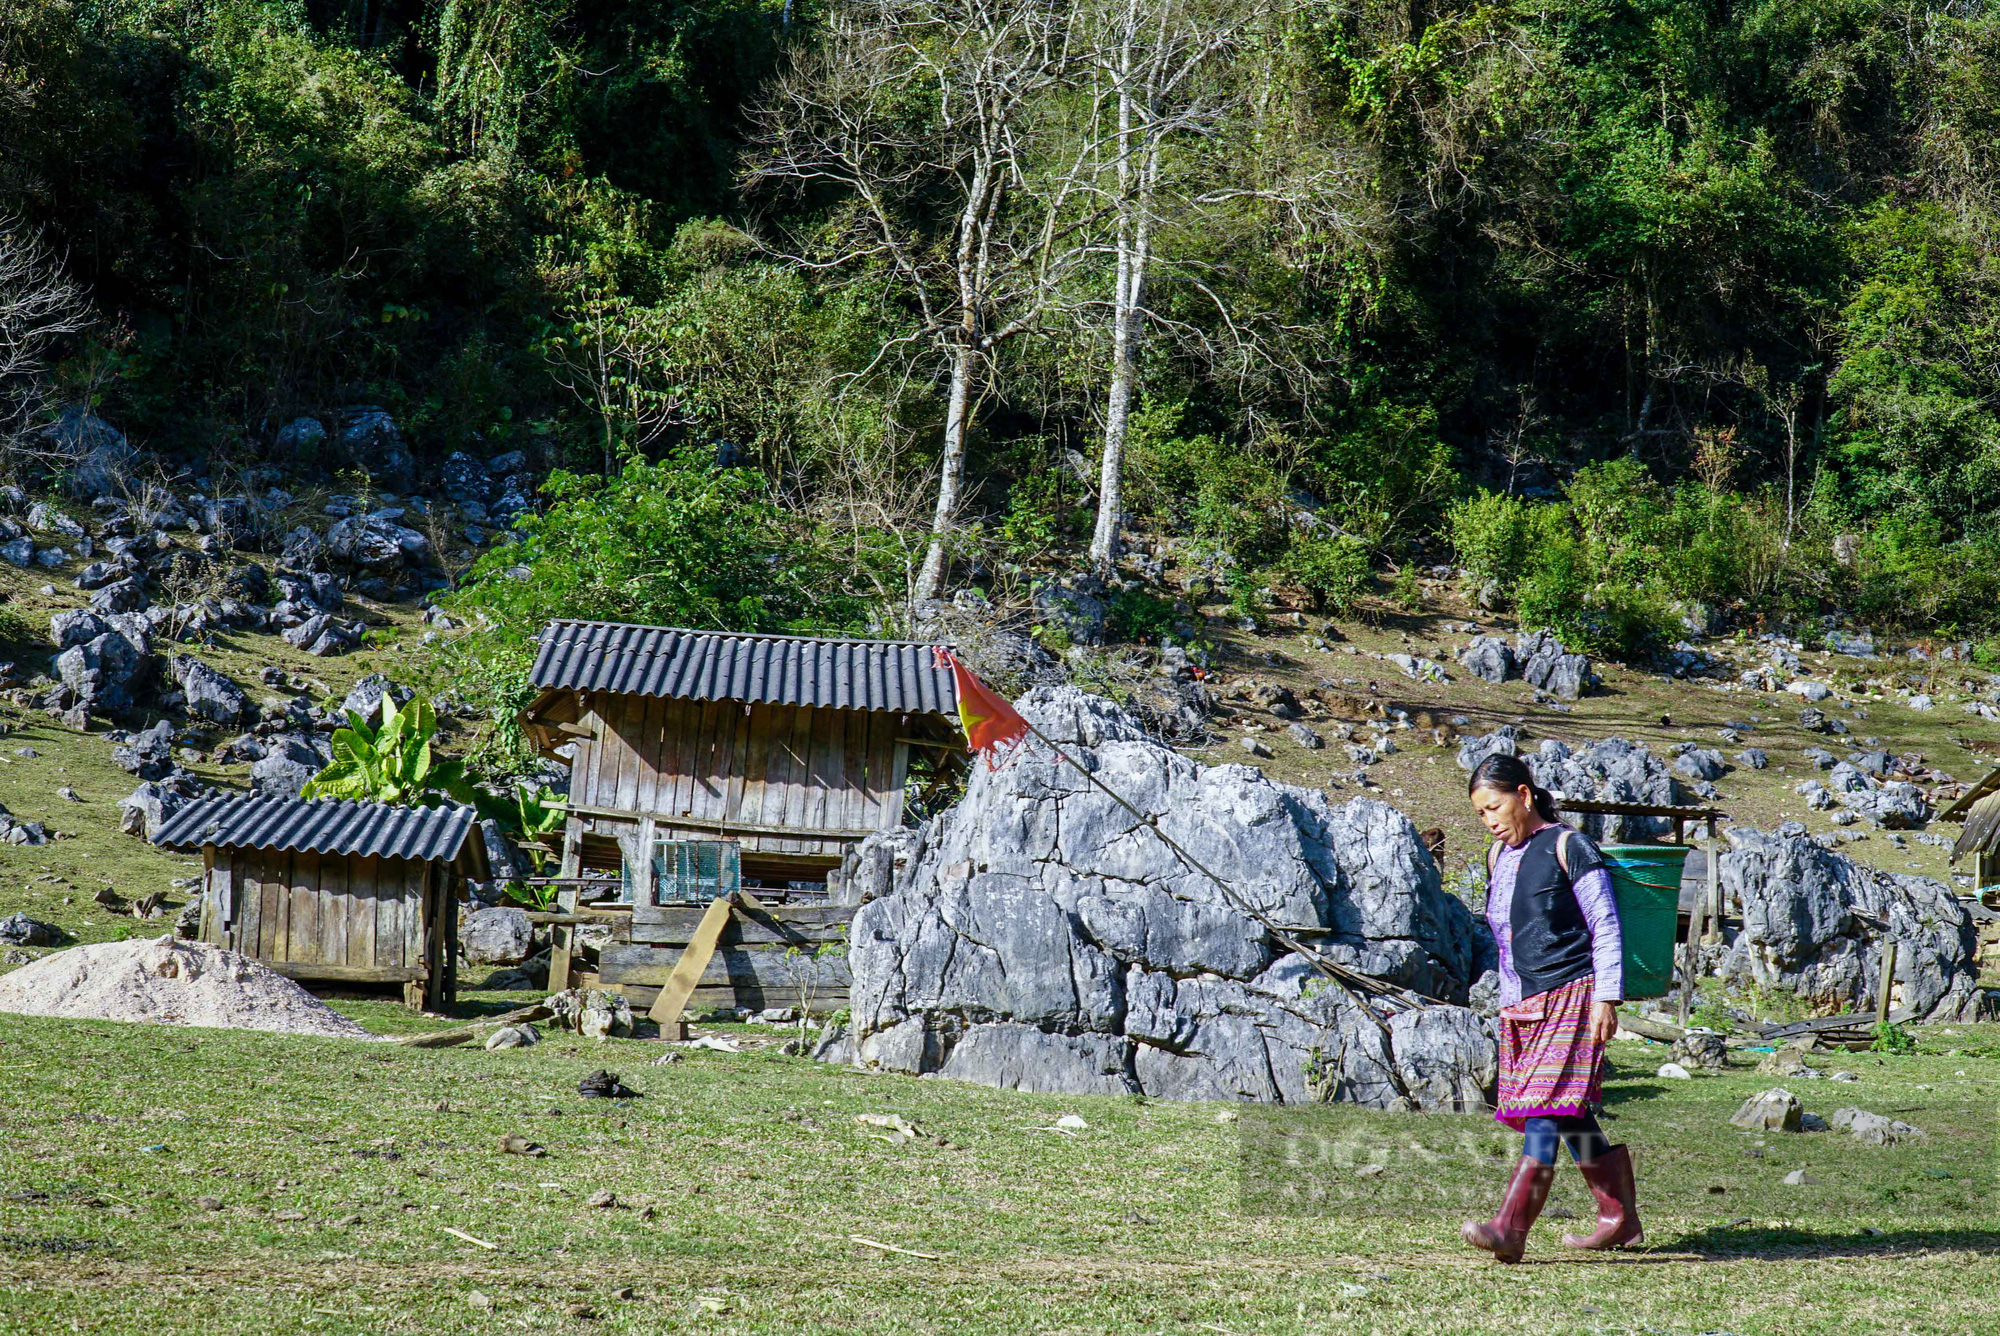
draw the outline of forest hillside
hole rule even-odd
[[[550,613],[769,630],[908,631],[930,601],[966,592],[1024,609],[1052,577],[1107,601],[1116,637],[1204,649],[1193,606],[1254,620],[1281,590],[1326,613],[1442,576],[1476,606],[1556,629],[1571,647],[1647,666],[1693,626],[1781,628],[1812,646],[1845,627],[1962,641],[1994,667],[2000,618],[2000,200],[2000,19],[1989,7],[1880,0],[1583,0],[1579,4],[1145,0],[0,0],[0,381],[9,473],[32,492],[88,470],[98,432],[121,434],[163,484],[219,495],[409,493],[498,458],[525,482],[448,520],[465,558],[443,576],[486,614],[476,650],[451,669],[491,707],[518,700],[524,645]]]

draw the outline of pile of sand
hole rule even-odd
[[[210,945],[164,938],[81,946],[58,952],[0,977],[0,1012],[69,1018],[272,1031],[323,1036],[368,1038],[368,1032],[330,1009],[303,988],[244,955]]]

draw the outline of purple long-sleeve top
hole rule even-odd
[[[1592,938],[1593,1001],[1623,1001],[1622,968],[1622,941],[1614,891],[1608,870],[1599,867],[1575,879],[1574,892]],[[1503,847],[1495,863],[1486,906],[1486,919],[1498,946],[1499,1003],[1503,1008],[1522,1001],[1521,982],[1511,956],[1511,908],[1517,873],[1528,843],[1524,841],[1520,847]]]

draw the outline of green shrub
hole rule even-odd
[[[1535,512],[1541,508],[1514,497],[1482,490],[1451,507],[1446,518],[1459,563],[1481,581],[1492,580],[1507,585],[1521,578],[1526,569],[1535,529]]]
[[[1316,444],[1305,472],[1308,483],[1324,499],[1339,524],[1379,551],[1434,523],[1445,500],[1458,484],[1450,448],[1439,437],[1435,409],[1429,405],[1377,404],[1357,411],[1347,429]]]
[[[1367,588],[1370,580],[1370,563],[1368,549],[1358,538],[1344,534],[1337,536],[1296,536],[1279,564],[1280,571],[1306,593],[1315,611],[1340,613],[1349,609]]]
[[[557,472],[542,490],[553,501],[546,513],[519,522],[520,541],[489,551],[474,565],[464,588],[444,601],[455,610],[485,618],[480,629],[445,640],[431,666],[430,680],[490,712],[498,726],[478,757],[492,769],[525,762],[528,754],[512,716],[533,697],[527,676],[536,635],[552,619],[590,619],[714,629],[776,632],[850,629],[865,621],[867,604],[854,583],[864,575],[854,563],[878,559],[868,548],[849,543],[838,560],[814,531],[776,506],[762,477],[748,470],[713,467],[704,450],[689,449],[654,464],[632,459],[612,477],[587,477]]]
[[[1178,616],[1171,602],[1141,590],[1128,590],[1120,593],[1109,603],[1107,625],[1113,637],[1119,640],[1133,642],[1156,642],[1169,633]]]

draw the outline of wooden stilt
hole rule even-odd
[[[582,838],[582,818],[572,815],[566,822],[560,874],[566,880],[558,889],[558,905],[564,913],[573,913],[577,906],[577,889],[571,880],[579,876]],[[551,993],[563,991],[568,988],[571,969],[573,927],[567,923],[558,923],[551,927],[551,960],[547,987]]]

